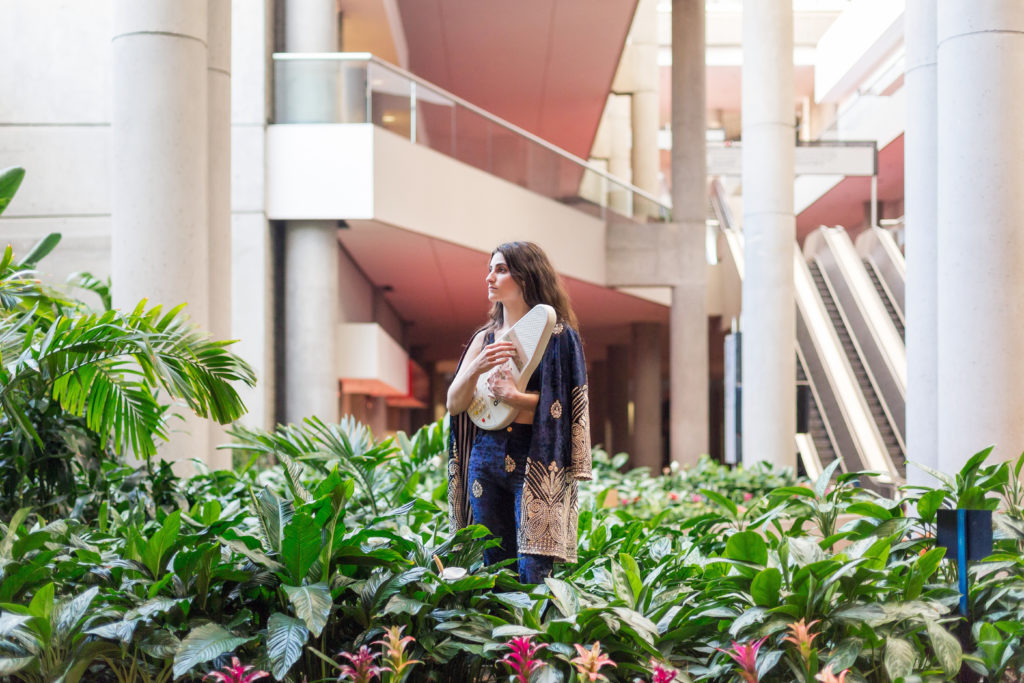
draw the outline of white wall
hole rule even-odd
[[[110,190],[109,166],[112,65],[111,45],[112,5],[111,0],[0,0],[0,167],[23,166],[28,173],[17,196],[0,219],[0,247],[10,242],[21,254],[48,232],[61,232],[64,237],[57,249],[40,265],[49,280],[63,282],[69,273],[85,269],[102,278],[109,276]]]

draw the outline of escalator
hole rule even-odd
[[[806,383],[810,390],[807,434],[796,437],[796,447],[804,470],[812,477],[839,457],[841,471],[871,470],[882,473],[882,483],[898,484],[905,480],[905,450],[903,438],[903,418],[905,410],[905,350],[902,339],[902,287],[888,282],[897,272],[890,259],[875,269],[877,254],[885,252],[876,242],[865,247],[860,256],[842,230],[826,229],[817,237],[803,253],[794,246],[794,266],[797,312],[796,348],[797,358],[797,382]],[[726,204],[714,195],[722,191],[716,182],[711,198],[721,238],[722,261],[742,281],[743,272],[742,233],[734,228]]]

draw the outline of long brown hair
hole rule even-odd
[[[577,330],[578,323],[568,295],[562,282],[544,251],[535,243],[523,241],[516,241],[498,245],[491,255],[501,253],[508,267],[510,274],[522,291],[525,303],[531,308],[538,304],[547,304],[555,309],[558,319]],[[487,327],[500,328],[504,322],[503,304],[496,302],[489,311],[490,321]]]

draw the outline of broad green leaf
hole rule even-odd
[[[938,567],[945,554],[946,550],[944,547],[937,547],[929,550],[918,558],[915,563],[918,571],[926,580],[932,576]]]
[[[853,666],[861,652],[863,645],[862,641],[858,638],[851,638],[842,640],[833,651],[827,663],[832,665],[832,672],[840,672]]]
[[[326,583],[321,582],[311,585],[298,587],[292,586],[283,586],[297,617],[303,621],[308,629],[315,637],[319,637],[328,619],[333,603],[330,591]]]
[[[305,512],[297,512],[285,527],[283,537],[281,552],[281,557],[291,576],[293,583],[297,584],[302,582],[319,555],[322,544],[322,534],[320,528],[311,516]]]
[[[530,677],[530,683],[563,683],[564,679],[563,673],[553,666],[546,664],[535,671]]]
[[[282,613],[274,612],[267,621],[267,651],[271,664],[271,672],[276,679],[282,680],[301,655],[309,636],[309,632],[303,621]]]
[[[874,518],[883,521],[891,519],[893,515],[890,511],[875,503],[867,501],[861,501],[848,506],[846,512],[852,514],[856,514]]]
[[[403,614],[416,615],[424,610],[429,611],[430,605],[410,597],[397,594],[390,598],[382,614]]]
[[[508,624],[494,628],[491,635],[495,640],[505,640],[518,637],[538,635],[543,632],[538,630],[515,624]]]
[[[612,573],[616,596],[630,607],[635,607],[638,596],[636,592],[633,590],[633,586],[627,575],[627,571],[618,562],[612,561],[611,564]]]
[[[153,578],[158,579],[162,575],[168,552],[177,542],[180,531],[180,524],[181,510],[176,510],[166,517],[162,526],[143,547],[141,560],[150,571]]]
[[[625,573],[625,575],[634,596],[638,600],[643,588],[643,580],[642,580],[639,567],[635,559],[629,553],[619,553],[619,563]]]
[[[726,510],[734,517],[738,514],[738,508],[736,503],[719,493],[705,488],[701,488],[700,491],[709,500],[714,502]]]
[[[173,674],[176,678],[185,674],[198,665],[209,661],[223,654],[231,652],[242,645],[255,639],[255,637],[240,637],[229,631],[219,624],[213,623],[207,623],[192,630],[186,638],[182,641],[174,658]]]
[[[913,671],[915,661],[917,656],[917,652],[913,645],[905,639],[889,636],[886,640],[883,662],[890,680],[895,680],[909,676]]]
[[[814,491],[818,499],[824,497],[830,481],[836,469],[841,463],[841,459],[836,459],[821,472],[814,485]]]
[[[750,592],[753,600],[756,605],[767,607],[771,607],[778,604],[780,596],[780,590],[782,582],[782,576],[780,570],[771,566],[759,572],[753,579],[751,583]]]
[[[25,169],[21,167],[10,167],[0,170],[0,214],[2,214],[7,207],[17,191],[25,175]]]
[[[57,245],[61,239],[61,233],[49,233],[35,244],[30,250],[28,254],[21,259],[18,265],[19,268],[28,270],[35,269],[39,262],[49,254]],[[0,209],[1,214],[3,209]]]
[[[790,537],[788,541],[790,552],[790,557],[797,566],[805,566],[825,559],[825,555],[818,543],[813,538],[797,537]]]
[[[291,520],[294,513],[293,504],[289,501],[279,498],[269,487],[265,487],[257,496],[259,517],[268,545],[269,551],[280,552],[282,547],[284,529]]]
[[[764,566],[768,560],[767,546],[763,538],[759,533],[752,531],[745,531],[733,534],[727,540],[725,552],[725,557],[732,559]]]
[[[745,628],[751,625],[763,622],[768,615],[767,611],[761,607],[753,607],[748,609],[741,615],[735,619],[730,627],[729,632],[733,638],[737,638],[739,633]]]
[[[940,508],[945,498],[946,493],[942,490],[932,490],[923,494],[917,502],[916,507],[921,520],[925,522],[932,522],[935,518],[937,510]]]
[[[25,668],[30,664],[36,661],[36,656],[31,656],[27,657],[0,657],[0,675],[13,675]]]
[[[959,641],[942,626],[934,621],[926,621],[927,632],[937,657],[943,669],[947,674],[954,675],[961,669],[962,649]]]
[[[548,577],[545,582],[551,592],[552,601],[563,616],[570,617],[579,612],[579,601],[575,589],[569,584],[559,579]]]
[[[11,519],[8,525],[8,529],[2,542],[0,542],[0,557],[6,558],[10,557],[13,546],[17,538],[17,530],[25,520],[33,508],[28,507],[24,507],[17,510]]]
[[[48,621],[52,613],[54,605],[54,587],[53,583],[47,583],[37,590],[30,602],[28,606],[28,611],[32,616],[41,618]]]
[[[55,640],[60,643],[74,635],[74,628],[85,615],[93,600],[99,592],[99,586],[95,586],[77,595],[63,599],[56,604],[53,611],[52,619],[53,631]]]

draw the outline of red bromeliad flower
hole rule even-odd
[[[528,683],[532,672],[545,664],[534,656],[547,645],[534,644],[530,635],[511,639],[506,644],[512,651],[500,660],[509,666],[512,670],[518,683]]]
[[[767,636],[759,640],[749,644],[745,643],[741,644],[733,641],[731,650],[727,651],[718,647],[719,651],[723,652],[732,658],[739,666],[741,678],[747,683],[759,683],[756,663],[757,653],[759,649],[767,639]]]
[[[849,669],[844,669],[837,677],[832,671],[832,666],[830,663],[823,671],[815,676],[816,680],[825,683],[845,683],[846,676],[849,672]]]
[[[382,668],[376,665],[375,661],[378,655],[370,651],[368,647],[364,645],[354,654],[342,651],[341,656],[347,658],[352,665],[342,665],[338,681],[350,679],[355,683],[369,683],[380,675]]]
[[[648,667],[651,671],[652,675],[652,683],[673,683],[677,675],[677,672],[669,670],[663,667],[661,663],[653,659],[649,661]]]
[[[579,656],[569,661],[576,667],[580,680],[592,683],[596,681],[608,681],[607,677],[599,672],[603,666],[611,666],[615,668],[616,664],[606,654],[601,652],[600,642],[596,640],[589,651],[580,644],[574,644]]]
[[[223,667],[224,673],[217,671],[210,672],[203,676],[203,680],[211,678],[221,683],[251,683],[261,678],[269,677],[270,673],[263,671],[254,671],[247,673],[255,667],[246,665],[242,665],[240,661],[237,657],[232,657],[232,661],[231,665]]]

